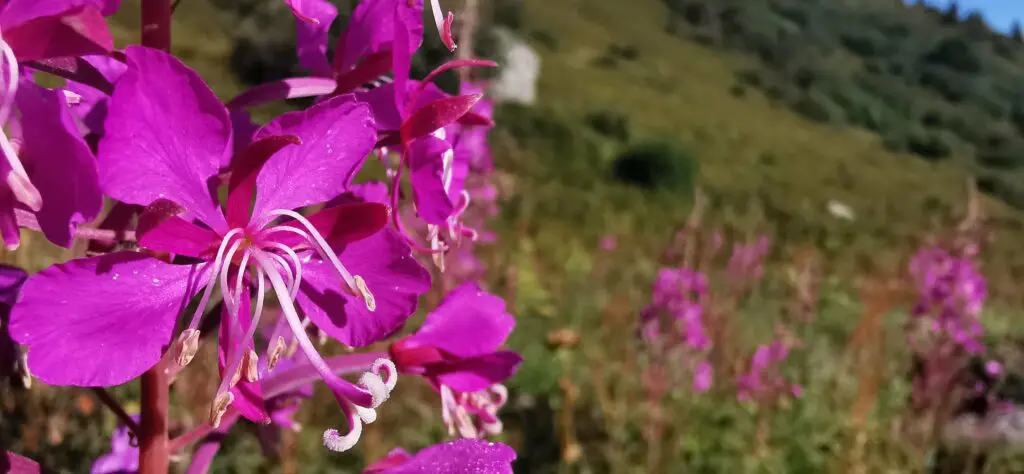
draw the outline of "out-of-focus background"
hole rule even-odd
[[[516,473],[965,472],[983,458],[985,472],[1024,472],[1024,460],[1013,452],[1024,431],[1006,420],[999,442],[974,444],[967,462],[945,440],[946,426],[968,415],[967,437],[979,437],[988,412],[959,410],[957,398],[940,422],[915,409],[915,365],[905,327],[920,291],[906,269],[915,251],[967,228],[981,252],[975,258],[989,291],[980,318],[988,350],[981,359],[998,359],[1012,380],[1024,327],[1024,35],[1009,1],[970,4],[861,0],[480,0],[473,48],[504,66],[489,76],[498,125],[491,134],[499,212],[489,223],[496,242],[476,247],[488,289],[506,298],[518,324],[509,344],[525,357],[504,410],[505,440],[519,451]],[[297,75],[292,17],[280,0],[181,0],[174,17],[174,51],[227,100],[251,84]],[[252,426],[241,424],[228,438],[213,472],[353,472],[397,445],[417,447],[445,438],[437,395],[409,377],[351,453],[336,455],[319,446],[323,428],[343,422],[328,394],[319,392],[296,416],[306,429],[285,435],[276,457],[264,458]],[[107,448],[115,420],[84,390],[48,387],[37,382],[30,391],[5,388],[0,401],[0,442],[49,466],[80,473]],[[714,382],[708,392],[693,389],[685,364],[662,360],[637,331],[660,267],[699,269],[708,279],[710,296],[704,308],[711,339]],[[779,339],[781,326],[796,343],[777,374],[800,389],[770,399],[743,400],[734,381],[749,369],[755,348]],[[193,363],[172,400],[181,423],[192,426],[204,418],[216,378],[215,366]],[[65,255],[28,235],[22,249],[4,259],[35,271]],[[449,56],[430,27],[413,73],[420,76]],[[127,0],[113,23],[122,45],[138,31],[138,2]],[[765,249],[762,262],[738,270],[729,260],[734,245]],[[340,1],[335,38],[356,1]],[[131,405],[139,387],[130,384],[114,391]],[[289,106],[259,108],[255,117],[265,120]],[[1018,400],[1003,391],[998,397],[1012,413]],[[444,89],[457,88],[455,75],[441,78]],[[421,307],[430,309],[442,295],[427,295]],[[197,360],[213,361],[210,343]],[[459,15],[461,1],[441,1]]]

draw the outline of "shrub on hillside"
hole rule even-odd
[[[586,121],[590,128],[596,132],[608,138],[624,142],[628,141],[630,137],[629,121],[628,117],[616,111],[608,110],[601,110],[588,113],[586,117]]]
[[[698,172],[698,161],[692,153],[671,141],[657,141],[640,144],[625,151],[614,161],[612,172],[615,178],[623,182],[647,189],[662,189],[671,190],[688,195],[692,191]]]
[[[908,135],[906,146],[907,151],[932,161],[936,161],[944,159],[948,157],[952,154],[952,146],[949,139],[946,135],[939,132],[930,132],[916,131]]]
[[[960,37],[949,37],[941,41],[923,57],[924,62],[934,65],[943,66],[953,70],[968,74],[978,74],[982,69],[983,65],[977,52],[970,41]]]

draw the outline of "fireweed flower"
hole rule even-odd
[[[783,341],[774,341],[769,344],[759,345],[752,356],[749,368],[747,372],[738,376],[737,383],[737,398],[741,401],[757,400],[762,401],[771,400],[785,396],[801,397],[802,389],[799,385],[789,383],[781,374],[779,368],[788,357],[790,348]]]
[[[657,363],[686,367],[693,377],[692,384],[695,391],[702,392],[710,388],[713,375],[710,364],[705,360],[712,343],[703,322],[704,312],[707,302],[708,283],[704,274],[685,268],[664,268],[659,271],[653,289],[651,303],[642,310],[639,330],[640,336],[647,344]]]
[[[368,109],[344,97],[279,117],[259,130],[252,145],[231,160],[232,130],[227,111],[195,73],[166,53],[142,47],[128,47],[125,52],[129,68],[115,86],[100,147],[101,184],[108,195],[128,204],[148,205],[137,230],[140,248],[187,263],[174,264],[136,252],[121,252],[59,264],[30,277],[12,317],[12,338],[30,348],[29,365],[40,379],[54,385],[105,386],[120,384],[143,373],[160,359],[180,311],[201,286],[206,286],[191,321],[175,342],[172,357],[183,367],[197,351],[199,323],[215,286],[223,297],[228,330],[222,329],[222,344],[228,347],[223,379],[214,397],[210,415],[215,424],[236,398],[239,387],[259,390],[258,359],[252,341],[263,310],[265,293],[272,288],[298,347],[333,392],[350,424],[348,436],[329,429],[323,440],[331,450],[347,450],[358,440],[362,420],[387,399],[398,375],[392,363],[382,358],[355,384],[334,375],[305,332],[310,324],[350,347],[363,347],[396,332],[416,307],[417,295],[429,289],[429,275],[411,256],[408,248],[385,226],[388,210],[380,204],[366,203],[329,207],[307,218],[291,209],[322,203],[343,192],[376,141]],[[212,192],[220,168],[232,168],[224,212]],[[243,416],[260,423],[270,419],[264,408],[238,404]],[[278,346],[270,345],[266,357],[273,360]],[[255,304],[250,314],[250,292],[255,289]]]
[[[27,277],[27,273],[17,267],[0,266],[0,380],[17,375],[23,386],[30,387],[31,377],[27,370],[24,355],[18,346],[11,338],[8,330],[10,309],[16,300],[22,285]]]
[[[102,204],[96,181],[95,159],[80,135],[68,108],[64,91],[51,91],[35,85],[22,65],[55,60],[65,61],[78,55],[107,53],[114,47],[102,15],[116,10],[118,2],[111,0],[11,0],[0,4],[0,152],[3,156],[0,165],[3,182],[0,186],[0,234],[9,250],[20,244],[15,208],[25,214],[25,226],[41,229],[49,240],[69,248],[74,225],[96,217]]]
[[[41,230],[50,241],[64,247],[71,247],[75,226],[96,217],[102,209],[102,198],[97,181],[96,158],[82,137],[64,91],[45,89],[35,84],[17,64],[9,46],[0,39],[0,72],[3,84],[0,90],[0,152],[3,156],[0,166],[4,179],[0,186],[0,235],[8,249],[16,249],[20,243],[19,224]]]
[[[987,294],[987,285],[984,277],[969,257],[954,255],[938,247],[928,247],[918,252],[910,262],[910,272],[918,291],[918,298],[911,315],[925,334],[911,343],[918,351],[937,343],[936,338],[948,338],[955,344],[971,354],[978,354],[984,351],[984,346],[979,340],[984,330],[979,320]]]
[[[111,440],[111,449],[109,453],[97,459],[93,464],[90,470],[91,474],[120,474],[137,472],[139,467],[139,447],[133,444],[132,436],[128,427],[121,425],[114,430]],[[138,423],[138,416],[131,417]]]
[[[511,448],[504,444],[472,439],[459,439],[427,447],[412,455],[400,448],[393,449],[386,457],[364,469],[363,474],[513,474],[511,464],[516,458],[516,452]]]
[[[452,435],[457,431],[462,437],[475,438],[484,433],[494,434],[501,431],[501,423],[496,415],[497,411],[507,400],[507,391],[501,383],[514,373],[522,359],[515,352],[498,350],[505,341],[515,325],[514,317],[505,312],[505,304],[501,298],[482,291],[476,284],[466,283],[453,290],[427,317],[418,332],[394,342],[388,351],[400,372],[419,375],[441,394],[443,417]]]
[[[361,0],[353,11],[346,29],[336,43],[333,56],[329,62],[327,55],[328,32],[337,15],[337,8],[328,0],[285,0],[295,17],[297,37],[296,42],[299,64],[311,72],[313,76],[289,78],[260,85],[248,90],[231,101],[230,108],[238,109],[273,101],[302,97],[337,95],[353,91],[365,84],[378,79],[391,71],[395,47],[395,10],[407,11],[416,21],[410,24],[415,42],[403,43],[402,47],[408,48],[403,54],[412,54],[421,45],[423,33],[422,14],[424,0]],[[453,18],[450,12],[447,20],[439,24],[439,30],[450,49],[455,49],[451,37],[450,22]],[[435,0],[432,4],[434,15],[440,15],[440,7]]]
[[[328,0],[285,0],[295,17],[297,36],[296,41],[299,64],[310,71],[314,76],[290,78],[260,85],[244,92],[230,102],[229,108],[239,109],[263,103],[292,98],[336,95],[350,92],[390,71],[392,64],[395,13],[396,9],[407,9],[414,15],[422,16],[423,0],[361,0],[353,12],[347,27],[335,45],[333,59],[329,62],[327,56],[328,32],[337,15],[337,8]],[[417,42],[403,46],[410,48],[405,54],[411,54],[421,45]],[[415,36],[422,38],[422,21]]]

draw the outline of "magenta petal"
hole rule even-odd
[[[344,283],[329,263],[314,259],[303,267],[303,282],[297,300],[301,308],[316,326],[341,342],[352,347],[362,347],[386,338],[402,327],[405,321],[416,309],[419,295],[430,289],[430,275],[412,255],[406,242],[391,229],[383,229],[374,236],[349,244],[339,258],[351,274],[361,276],[376,299],[376,310],[370,313],[362,300],[342,290]]]
[[[66,56],[77,56],[106,53],[113,49],[113,41],[101,12],[94,6],[90,4],[64,11],[48,16],[37,16],[24,22],[13,23],[21,17],[20,12],[11,13],[12,7],[9,5],[0,16],[0,23],[4,29],[4,39],[13,50],[19,62]],[[40,0],[20,0],[12,3],[36,2]],[[51,0],[44,0],[39,3],[61,3]]]
[[[502,383],[512,375],[523,359],[519,354],[511,351],[500,351],[495,353],[461,360],[454,364],[450,370],[444,370],[436,375],[438,382],[449,387],[456,392],[470,393],[485,389],[497,383]]]
[[[337,9],[330,2],[323,0],[286,0],[296,17],[297,47],[297,52],[301,66],[308,69],[314,74],[327,77],[331,76],[331,68],[326,56],[327,48],[328,31],[337,15]]]
[[[42,470],[38,463],[30,459],[11,452],[4,449],[0,449],[0,471],[13,474],[39,474],[47,471]]]
[[[158,361],[169,341],[177,317],[202,282],[197,265],[172,265],[135,252],[121,252],[54,265],[30,277],[23,286],[20,298],[11,313],[10,332],[14,340],[29,348],[28,364],[32,373],[44,382],[53,385],[94,386],[112,386],[126,382],[140,375]]]
[[[454,212],[454,205],[446,190],[442,181],[443,165],[443,155],[451,150],[450,145],[445,141],[432,136],[427,136],[414,141],[406,151],[415,206],[418,214],[429,224],[441,225],[446,223],[447,218]]]
[[[84,63],[88,66],[78,68],[89,77],[97,73],[102,77],[102,81],[97,78],[88,85],[76,82],[71,77],[67,85],[67,89],[81,96],[80,102],[73,106],[73,110],[91,132],[102,135],[104,131],[103,125],[107,117],[109,98],[108,92],[112,92],[113,86],[123,74],[127,67],[124,63],[106,55],[97,55],[78,58],[76,62]],[[96,87],[109,87],[111,91],[103,91]],[[93,69],[87,72],[88,67]]]
[[[384,474],[513,474],[511,464],[516,458],[516,452],[509,446],[480,439],[459,439],[428,447],[418,452],[404,464],[377,472]]]
[[[379,203],[357,202],[344,202],[323,209],[308,217],[309,222],[313,225],[335,252],[341,252],[349,243],[367,238],[375,234],[388,224],[389,211],[386,205]],[[302,238],[294,233],[277,234],[274,239],[289,246],[294,247],[303,243]],[[298,226],[292,219],[281,222],[281,225]]]
[[[232,123],[234,142],[233,154],[239,153],[251,144],[253,137],[260,127],[253,120],[250,114],[245,110],[231,110],[230,117]]]
[[[252,221],[260,221],[261,216],[274,209],[292,209],[325,202],[344,192],[359,168],[376,144],[374,124],[368,107],[353,100],[351,95],[336,97],[317,104],[305,110],[283,114],[266,125],[256,134],[255,140],[270,135],[295,135],[303,142],[299,145],[290,146],[274,154],[263,167],[257,179],[257,192]]]
[[[146,208],[139,217],[136,233],[140,247],[148,250],[192,257],[206,256],[215,249],[220,240],[220,236],[211,230],[198,226],[178,216],[183,210],[177,204],[166,200],[158,200]]]
[[[291,78],[262,84],[249,89],[240,94],[230,101],[228,105],[230,109],[237,109],[288,99],[318,96],[329,94],[335,90],[336,86],[335,80],[331,78],[315,77],[301,77],[299,78]]]
[[[231,124],[227,110],[196,73],[168,54],[158,50],[137,46],[131,46],[125,49],[129,67],[115,87],[105,128],[106,134],[99,144],[100,185],[108,195],[126,203],[146,205],[160,198],[166,198],[182,206],[215,230],[222,231],[226,228],[225,218],[210,192],[209,183],[227,163],[231,152]]]
[[[251,142],[247,147],[236,154],[232,161],[226,208],[226,214],[229,226],[233,228],[244,227],[249,221],[253,195],[256,190],[257,177],[263,167],[273,155],[288,145],[301,145],[301,140],[293,135],[265,135]]]
[[[356,92],[355,96],[357,100],[368,105],[374,117],[376,129],[380,132],[389,131],[395,131],[400,130],[402,119],[398,106],[395,101],[395,87],[394,83],[389,83],[367,91]]]
[[[65,248],[72,246],[74,227],[96,217],[102,209],[103,202],[98,184],[96,160],[80,133],[62,92],[42,88],[25,79],[19,86],[16,102],[21,115],[22,146],[19,153],[22,160],[30,170],[28,174],[42,195],[43,207],[35,214],[43,234],[52,242]]]
[[[133,446],[132,436],[128,427],[122,425],[117,427],[111,437],[111,452],[97,459],[91,467],[90,474],[119,474],[137,472],[139,465],[139,448],[137,444]],[[138,424],[138,416],[134,417]]]
[[[388,453],[385,457],[370,465],[365,468],[364,469],[362,474],[380,474],[385,472],[389,469],[398,467],[410,461],[413,457],[408,452],[400,448],[395,448]]]
[[[402,126],[401,132],[403,139],[409,140],[431,134],[437,130],[453,123],[472,109],[483,96],[474,94],[461,96],[449,97],[435,100],[417,108]]]
[[[409,79],[411,71],[412,54],[422,41],[423,34],[422,13],[422,6],[417,10],[415,6],[408,6],[403,2],[399,2],[394,11],[394,29],[392,51],[392,68],[393,72],[395,101],[399,105],[402,116],[406,115],[405,105],[407,101]]]
[[[334,67],[337,72],[346,72],[357,64],[360,59],[375,53],[391,50],[395,32],[394,16],[396,7],[401,3],[407,8],[422,15],[422,0],[374,0],[360,2],[353,12],[345,33],[335,52]],[[409,26],[419,31],[411,31],[411,37],[422,38],[423,26],[421,21],[418,25],[414,24]],[[418,46],[418,42],[409,45],[407,54],[412,54]]]
[[[410,338],[419,345],[434,347],[461,357],[469,357],[486,354],[494,351],[503,344],[515,326],[515,320],[512,315],[505,312],[505,303],[502,298],[483,291],[474,283],[464,283],[449,293],[442,301],[426,318],[421,328]]]

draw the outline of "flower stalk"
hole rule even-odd
[[[169,468],[169,444],[168,421],[169,395],[169,376],[167,370],[167,360],[165,357],[141,376],[142,393],[141,412],[139,474],[160,474],[167,473]],[[172,7],[171,0],[141,0],[141,45],[169,52],[171,45],[171,21]]]

